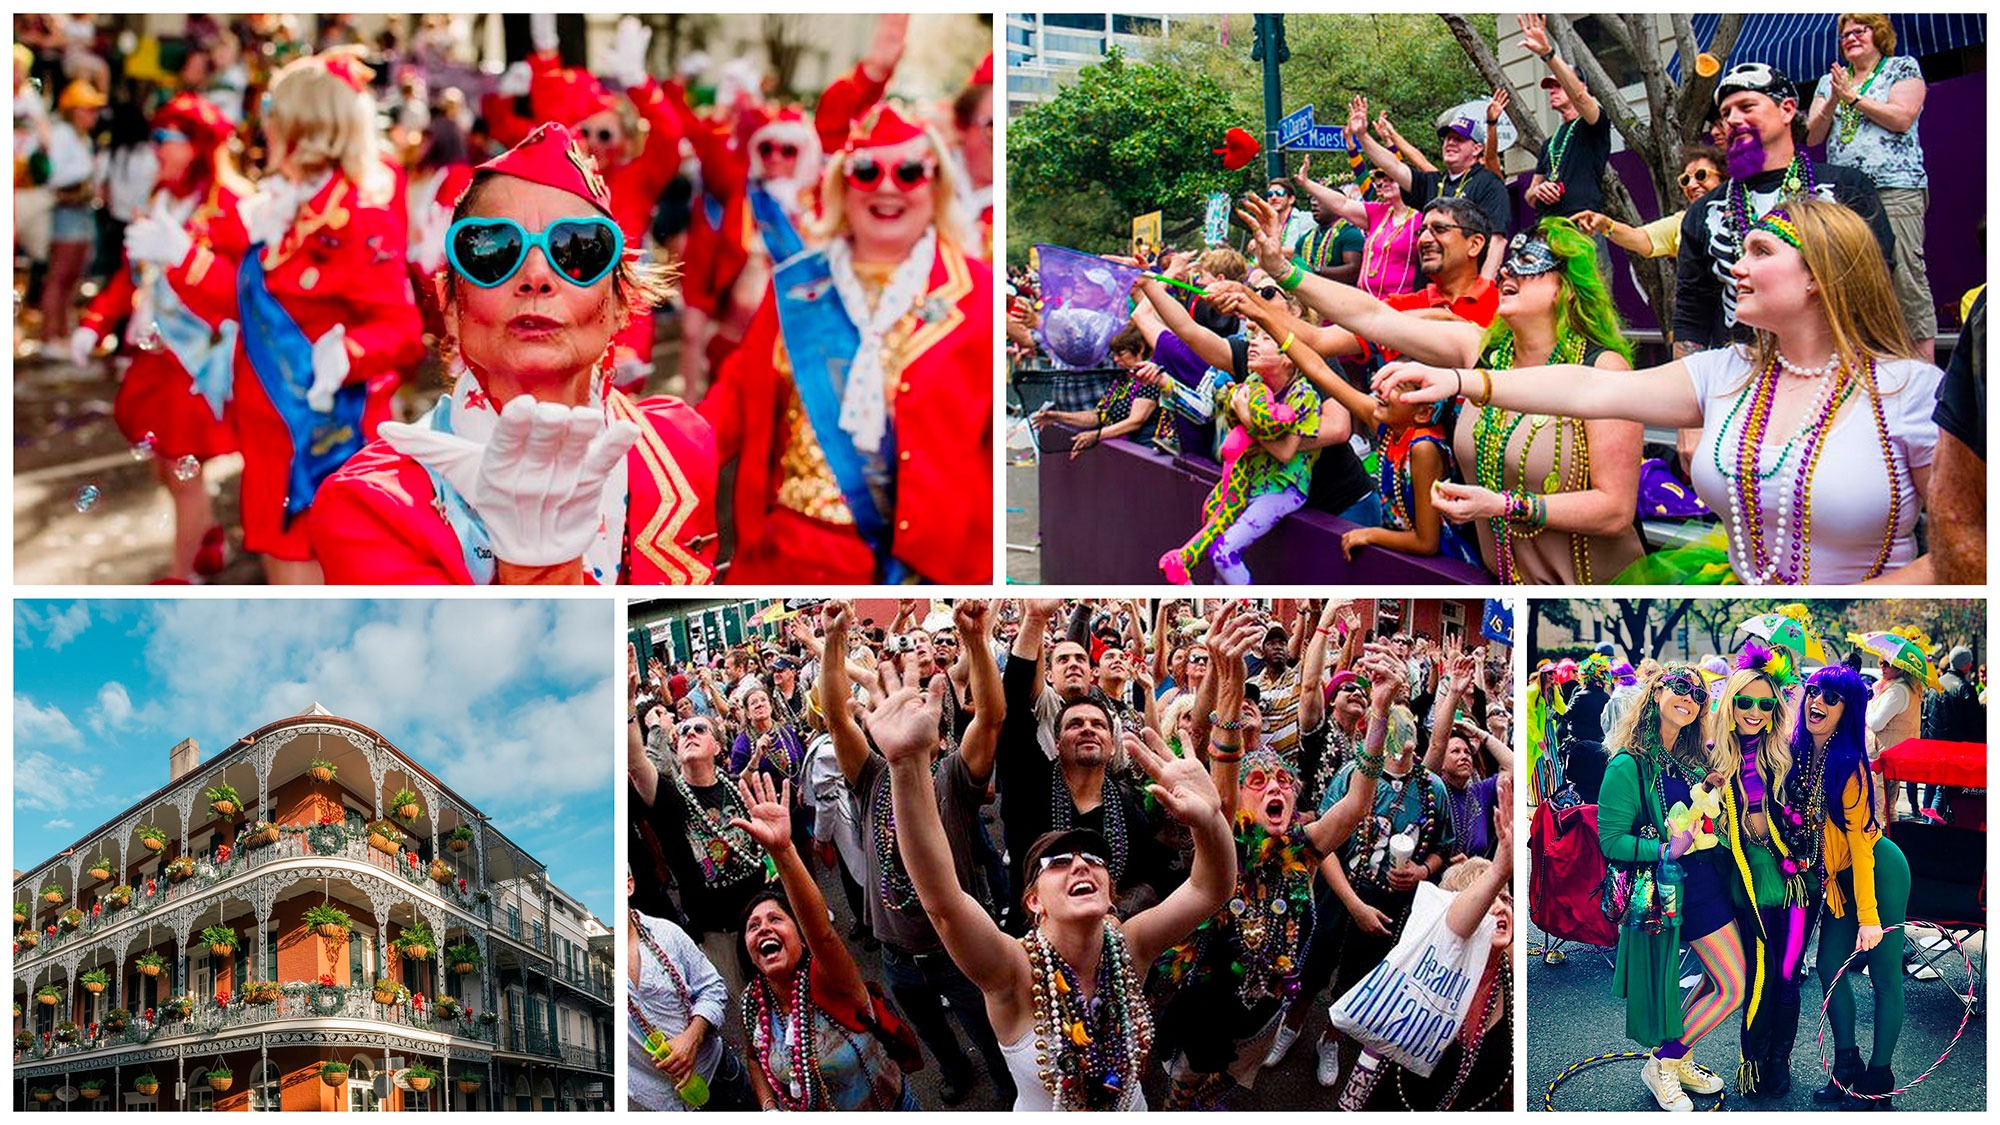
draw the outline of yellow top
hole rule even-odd
[[[1853,885],[1861,925],[1880,926],[1874,883],[1873,847],[1883,834],[1880,825],[1884,822],[1878,814],[1874,830],[1866,827],[1870,819],[1861,776],[1850,778],[1842,796],[1842,807],[1847,828],[1842,832],[1829,819],[1824,836],[1823,850],[1827,873],[1825,892],[1827,910],[1835,918],[1844,917],[1845,903],[1836,877],[1839,872],[1853,868]]]

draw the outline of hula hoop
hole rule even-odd
[[[1856,948],[1825,986],[1825,997],[1822,1002],[1816,1045],[1823,1071],[1833,1086],[1846,1096],[1867,1100],[1887,1100],[1906,1092],[1926,1079],[1944,1063],[1968,1026],[1975,1004],[1963,1003],[1965,1013],[1956,1032],[1936,1061],[1915,1078],[1901,1088],[1880,1094],[1858,1093],[1833,1076],[1832,1062],[1825,1052],[1828,1008],[1835,986],[1851,966],[1870,951]],[[1931,930],[1946,938],[1964,959],[1969,985],[1975,978],[1974,967],[1961,942],[1950,932],[1930,922],[1906,922],[1884,928],[1884,935],[1899,929],[1906,931],[1905,936],[1917,929]]]
[[[1630,1059],[1644,1059],[1650,1057],[1650,1052],[1638,1051],[1626,1051],[1609,1053],[1584,1059],[1572,1064],[1556,1076],[1547,1086],[1544,1095],[1544,1111],[1554,1112],[1553,1098],[1558,1087],[1576,1074],[1587,1068],[1609,1062]],[[1720,1110],[1727,1097],[1726,1088],[1716,1094],[1717,1102],[1703,1112],[1715,1112]],[[1720,1076],[1704,1067],[1690,1061],[1689,1064],[1702,1073],[1719,1080]],[[1690,1098],[1696,1095],[1690,1091]]]

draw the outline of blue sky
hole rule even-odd
[[[612,920],[614,824],[613,605],[607,600],[23,600],[16,603],[14,627],[14,867],[39,863],[167,782],[169,748],[186,736],[198,739],[205,762],[246,733],[319,703],[332,713],[370,726],[493,818],[495,825],[549,868],[552,879],[600,917]]]

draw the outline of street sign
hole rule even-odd
[[[1286,143],[1285,147],[1292,150],[1309,151],[1346,151],[1348,147],[1343,126],[1315,124],[1304,136],[1297,140]]]
[[[1277,128],[1279,145],[1283,147],[1291,147],[1295,141],[1309,134],[1314,125],[1314,106],[1309,103],[1280,119]]]

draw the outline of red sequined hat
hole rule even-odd
[[[233,126],[214,103],[201,95],[190,92],[183,92],[176,95],[154,112],[151,128],[169,130],[182,134],[198,152],[209,153],[220,147],[233,132]]]
[[[574,126],[590,117],[607,110],[617,110],[619,102],[590,71],[577,68],[561,68],[535,75],[530,88],[530,104],[535,116],[541,120]]]
[[[607,216],[611,216],[611,202],[607,184],[596,170],[593,160],[576,142],[568,128],[555,122],[546,122],[537,128],[515,147],[477,167],[474,178],[490,174],[507,175],[566,191],[587,199]]]
[[[850,131],[844,152],[852,152],[858,149],[895,146],[924,135],[922,123],[906,119],[891,106],[879,105],[870,110]]]

